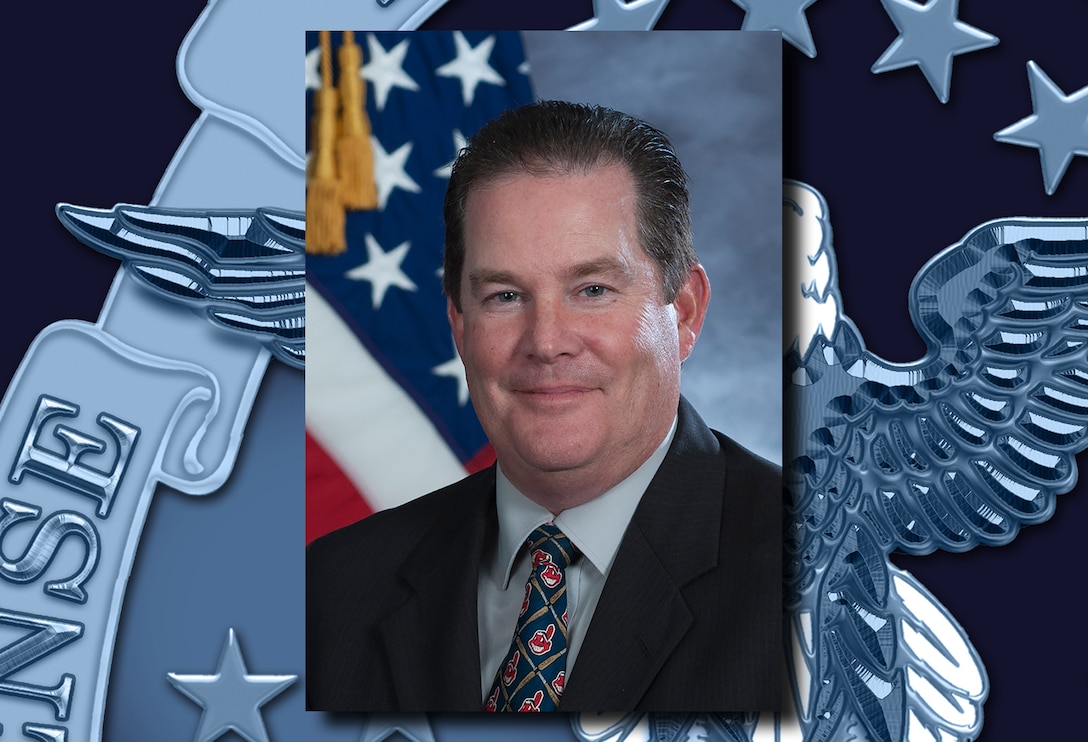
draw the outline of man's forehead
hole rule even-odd
[[[482,250],[474,237],[481,237],[480,226],[501,214],[503,223],[516,225],[524,214],[527,220],[534,211],[535,184],[557,186],[552,192],[567,193],[567,188],[585,194],[588,200],[598,193],[609,194],[604,203],[623,204],[611,214],[620,214],[624,234],[611,234],[615,239],[595,239],[593,230],[609,221],[589,221],[589,231],[553,235],[558,241],[555,250],[541,248],[531,255],[542,269],[546,266],[550,276],[574,279],[595,275],[602,277],[631,278],[647,269],[659,278],[660,268],[641,245],[637,195],[631,170],[623,163],[607,162],[586,169],[554,168],[511,171],[492,178],[474,188],[467,199],[464,222],[466,271],[461,279],[474,288],[485,284],[523,282],[532,276],[515,274],[526,272],[525,253],[514,249],[521,245],[511,245],[511,251],[501,248],[502,242],[488,241],[489,248]],[[525,185],[525,200],[497,209],[492,195]],[[484,198],[484,204],[473,196]],[[516,231],[505,236],[516,237]]]
[[[466,237],[477,231],[481,224],[499,219],[508,227],[515,227],[527,220],[558,207],[576,217],[575,211],[591,212],[596,215],[588,217],[601,223],[612,218],[638,225],[638,207],[633,178],[627,167],[618,164],[596,166],[588,170],[520,170],[501,173],[475,185],[465,199],[463,230]],[[519,198],[507,199],[502,197],[515,192]],[[580,194],[577,199],[564,197],[574,193]],[[466,251],[472,253],[471,244],[466,244]]]

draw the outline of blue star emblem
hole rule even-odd
[[[1028,61],[1028,68],[1030,90],[1034,113],[994,134],[995,141],[1039,148],[1046,193],[1052,196],[1075,154],[1088,156],[1088,86],[1068,96],[1033,61]]]
[[[733,0],[734,4],[746,11],[741,30],[780,30],[784,39],[810,58],[816,57],[816,49],[804,11],[817,0]]]
[[[627,2],[620,0],[593,0],[594,17],[569,28],[568,30],[581,31],[587,30],[634,31],[652,30],[668,1],[669,0],[634,0]]]
[[[208,675],[184,675],[168,672],[168,678],[172,685],[204,709],[194,742],[212,742],[232,730],[249,742],[269,742],[269,737],[261,716],[260,707],[297,680],[297,675],[251,675],[247,669],[234,630],[230,629],[214,674]]]
[[[886,11],[899,31],[899,35],[874,64],[870,71],[877,74],[913,65],[918,66],[941,103],[948,103],[954,56],[996,45],[999,40],[994,36],[958,20],[957,13],[959,0],[931,0],[924,5],[906,0],[881,0]]]

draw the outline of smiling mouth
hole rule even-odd
[[[515,390],[529,401],[542,404],[560,403],[579,399],[593,390],[587,387],[575,386],[550,386],[546,387],[535,387]]]

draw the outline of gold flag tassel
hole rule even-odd
[[[331,36],[329,31],[320,31],[322,87],[315,92],[312,128],[311,158],[307,181],[306,206],[306,252],[314,254],[336,255],[346,251],[345,214],[340,184],[337,179],[335,153],[339,101],[337,91],[332,85],[332,73]]]
[[[362,48],[355,42],[354,31],[344,31],[342,43],[338,50],[339,69],[340,73],[338,84],[342,105],[342,113],[340,137],[337,143],[337,154],[344,204],[349,209],[374,209],[377,205],[377,195],[374,177],[374,162],[370,139],[371,130],[365,107],[365,84],[360,75],[362,64]]]

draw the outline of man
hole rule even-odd
[[[702,327],[711,291],[692,246],[686,177],[665,135],[642,121],[609,109],[551,101],[510,110],[483,127],[457,159],[446,195],[445,285],[449,320],[465,368],[474,408],[496,452],[497,465],[436,492],[333,533],[311,544],[307,558],[307,690],[310,709],[370,711],[517,710],[606,711],[733,711],[778,709],[781,653],[781,480],[779,471],[708,428],[680,395],[681,364],[690,354]]]

